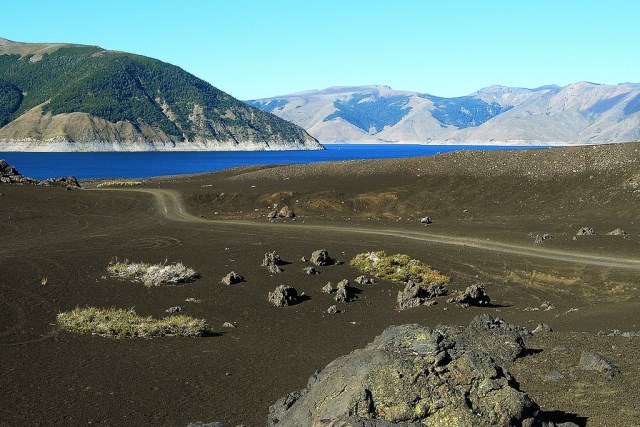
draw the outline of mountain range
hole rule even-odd
[[[526,145],[585,144],[640,141],[640,83],[605,85],[586,82],[581,82],[563,87],[552,85],[531,89],[497,86],[484,88],[467,96],[448,98],[414,92],[393,90],[388,86],[379,85],[329,88],[248,101],[252,105],[301,126],[322,143],[402,143]]]
[[[0,151],[200,150],[256,150],[323,149],[321,145],[303,129],[264,111],[251,107],[178,67],[155,59],[129,53],[106,50],[99,47],[70,44],[22,43],[0,38]]]

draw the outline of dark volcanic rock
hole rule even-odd
[[[289,207],[285,205],[279,211],[277,215],[282,218],[293,218],[296,216],[294,212]]]
[[[593,370],[605,373],[605,379],[612,380],[620,372],[618,367],[600,355],[596,353],[585,351],[583,351],[580,358],[580,367],[585,370]]]
[[[335,290],[332,285],[331,282],[329,282],[322,288],[322,292],[325,293],[329,294],[334,292]]]
[[[615,229],[607,233],[607,235],[616,236],[621,236],[624,238],[628,237],[628,233],[625,230],[618,228]]]
[[[280,256],[274,251],[272,251],[265,253],[261,266],[267,267],[268,271],[275,274],[282,272],[282,269],[277,266],[284,264]]]
[[[581,227],[576,234],[576,236],[581,236],[596,235],[596,233],[594,229],[590,227]]]
[[[551,239],[552,237],[552,235],[546,233],[544,234],[539,234],[535,235],[534,239],[534,243],[536,244],[540,244],[547,240]]]
[[[334,298],[336,302],[342,302],[346,303],[356,299],[355,290],[349,284],[349,280],[345,279],[337,283],[336,294]]]
[[[397,301],[398,309],[402,310],[425,305],[433,305],[435,302],[431,300],[438,296],[445,296],[448,292],[444,286],[439,284],[432,284],[430,285],[420,284],[409,281],[403,290],[398,292]]]
[[[311,256],[311,262],[318,266],[324,266],[332,264],[334,261],[329,255],[328,251],[325,249],[321,249],[313,252]]]
[[[494,332],[518,329],[503,322],[490,318],[475,321],[467,328],[480,335],[472,343],[460,327],[438,327],[434,329],[417,325],[391,326],[364,348],[335,360],[310,378],[306,388],[283,397],[270,407],[267,425],[271,427],[308,426],[367,426],[372,427],[411,426],[481,426],[542,425],[539,415],[539,407],[529,396],[517,388],[517,382],[499,362],[501,355],[492,353],[492,349],[502,346],[521,347],[521,336]],[[481,346],[475,344],[492,340],[495,345]]]
[[[310,266],[308,267],[303,268],[303,271],[306,273],[304,274],[312,275],[319,274],[319,272],[313,267]]]
[[[373,278],[369,278],[363,275],[361,275],[354,280],[354,282],[360,285],[370,285],[375,284],[375,279]]]
[[[229,273],[222,279],[222,281],[221,282],[226,285],[231,285],[243,282],[244,280],[243,276],[239,275],[233,271]]]
[[[447,302],[459,304],[464,307],[475,306],[484,306],[490,304],[490,298],[485,292],[483,284],[479,283],[479,284],[472,285],[466,288],[464,292],[460,293],[454,297],[449,299]]]
[[[327,313],[330,314],[335,314],[339,313],[339,311],[336,305],[332,305],[327,309]]]
[[[299,302],[299,297],[296,289],[289,286],[279,285],[273,292],[269,292],[268,297],[271,303],[278,307],[283,307],[293,305]]]

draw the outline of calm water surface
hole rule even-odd
[[[326,150],[320,151],[241,152],[95,152],[47,153],[0,152],[0,159],[4,159],[16,168],[23,175],[38,179],[73,175],[80,179],[93,178],[143,178],[155,176],[209,172],[245,165],[302,164],[323,161],[394,158],[402,158],[431,155],[464,149],[494,150],[501,149],[521,149],[526,147],[448,146],[426,145],[401,145],[395,144],[367,145],[333,144],[326,146]]]

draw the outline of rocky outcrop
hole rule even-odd
[[[46,186],[61,186],[69,188],[78,188],[81,186],[75,176],[55,178],[49,178],[45,180],[38,180],[26,177],[19,173],[17,169],[4,160],[0,160],[0,183],[13,184],[32,184]]]
[[[485,293],[484,285],[480,283],[473,285],[466,288],[464,292],[459,293],[455,296],[446,301],[450,303],[455,303],[459,304],[464,307],[475,306],[485,306],[489,304],[491,300],[489,296]]]
[[[437,284],[428,285],[415,283],[411,281],[409,281],[403,290],[398,292],[397,299],[397,307],[401,310],[412,308],[424,305],[432,305],[436,302],[432,299],[439,296],[446,296],[449,292],[443,285]]]
[[[270,407],[267,425],[271,427],[310,426],[368,426],[372,427],[409,426],[481,426],[543,425],[540,417],[539,406],[525,393],[518,389],[517,382],[506,369],[507,363],[513,362],[524,350],[522,332],[526,330],[508,324],[502,320],[487,315],[478,317],[466,328],[443,326],[432,328],[416,325],[391,326],[363,349],[337,359],[310,378],[306,388],[283,397]]]

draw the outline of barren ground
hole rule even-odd
[[[548,323],[554,331],[528,339],[527,346],[541,351],[519,360],[511,370],[522,387],[549,414],[587,426],[634,426],[640,416],[640,337],[606,336],[612,329],[639,333],[640,226],[637,207],[640,199],[640,144],[509,152],[459,152],[427,158],[236,169],[213,174],[153,179],[134,189],[91,189],[68,191],[58,188],[0,185],[0,367],[0,425],[152,425],[185,426],[192,421],[224,421],[230,424],[264,425],[269,405],[286,393],[303,387],[310,375],[337,357],[364,346],[390,324],[465,324],[476,314],[487,312],[533,329],[540,322]],[[437,305],[397,312],[394,301],[401,285],[386,281],[361,287],[358,301],[339,305],[342,313],[330,315],[325,311],[335,301],[319,289],[325,284],[360,275],[348,262],[356,253],[372,250],[406,253],[451,276],[454,290],[482,281],[495,304],[485,308],[460,308],[440,300]],[[181,305],[190,316],[205,318],[216,334],[198,339],[177,338],[112,340],[96,336],[76,336],[56,330],[56,313],[86,305],[135,309],[140,314],[162,317],[168,307]],[[186,285],[150,288],[109,277],[105,268],[113,256],[144,262],[180,261],[200,272],[200,280]],[[620,367],[622,373],[609,382],[602,373],[576,370],[582,350],[598,352]],[[280,284],[291,285],[311,298],[303,303],[282,309],[268,305],[267,293]],[[302,258],[323,247],[344,264],[318,268],[320,275],[304,275]],[[281,275],[270,275],[260,264],[265,252],[274,250],[287,262]],[[298,215],[296,219],[265,220],[274,205],[289,205]],[[231,269],[243,275],[247,282],[229,287],[219,282]],[[599,234],[574,238],[579,227],[590,226]],[[630,233],[627,238],[605,234],[618,227]],[[554,237],[535,245],[533,235],[546,233]],[[562,373],[560,380],[545,379],[550,370]],[[420,225],[419,218],[428,214],[435,223]],[[544,301],[552,302],[554,310],[539,310]],[[223,321],[237,324],[235,329],[222,328]]]

